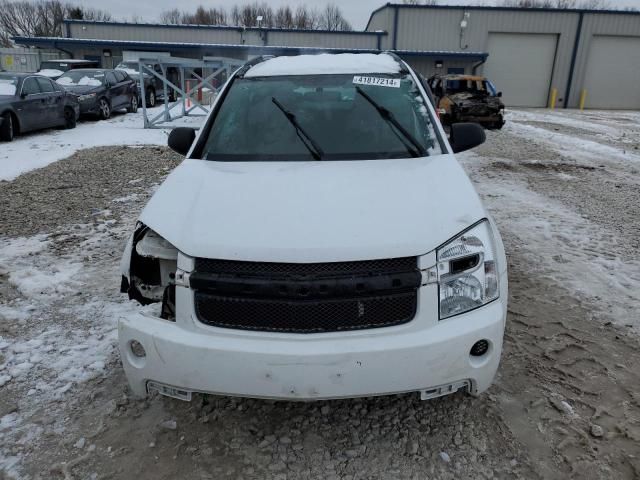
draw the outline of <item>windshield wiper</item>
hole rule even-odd
[[[409,131],[400,124],[391,111],[379,104],[358,86],[354,89],[361,95],[376,109],[382,118],[397,129],[405,139],[409,141],[414,146],[407,145],[401,138],[401,141],[405,146],[411,155],[414,157],[426,156],[427,154],[424,148]]]
[[[295,114],[288,110],[274,97],[272,97],[272,102],[279,108],[294,127],[298,136],[302,142],[309,151],[315,160],[321,160],[324,154],[323,150],[318,145],[313,139],[302,127],[298,122]]]

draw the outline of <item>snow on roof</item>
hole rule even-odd
[[[43,69],[37,72],[37,73],[44,76],[51,77],[58,77],[64,74],[64,72],[60,70],[54,69]]]
[[[254,66],[247,71],[245,77],[281,76],[286,75],[333,74],[368,74],[372,73],[395,74],[400,72],[401,67],[397,60],[387,53],[375,54],[325,54],[316,55],[282,56],[267,60]]]

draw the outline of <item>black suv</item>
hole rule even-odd
[[[40,69],[38,74],[49,77],[53,80],[55,80],[69,70],[78,69],[95,68],[99,67],[99,63],[96,61],[77,59],[58,59],[56,60],[49,60],[41,62]]]
[[[164,94],[163,82],[159,78],[144,69],[143,77],[146,105],[148,107],[153,107],[156,105],[158,98],[163,98]],[[138,85],[138,89],[140,89],[140,84],[139,61],[126,61],[117,65],[116,69],[126,72]],[[180,76],[177,68],[173,67],[167,67],[167,80],[177,86],[180,84]],[[145,63],[146,67],[163,77],[162,69],[158,63]],[[176,100],[176,92],[171,88],[167,87],[169,101],[172,102]],[[141,103],[141,97],[138,102]]]

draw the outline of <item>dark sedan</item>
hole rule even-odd
[[[67,72],[58,79],[57,83],[70,92],[78,96],[81,114],[91,114],[98,115],[102,120],[110,118],[112,111],[124,109],[133,114],[138,111],[138,96],[136,84],[125,72],[115,70],[99,69],[78,69]]]
[[[76,96],[67,92],[48,78],[33,74],[15,73],[4,72],[0,74],[0,141],[11,141],[17,134],[35,130],[56,127],[75,128],[80,109]]]
[[[143,77],[146,105],[148,107],[155,107],[158,99],[164,95],[163,81],[146,70],[143,73]],[[140,81],[139,66],[137,61],[123,62],[116,66],[116,69],[127,73],[136,83],[139,87]],[[177,86],[180,84],[180,75],[176,67],[166,67],[166,79]],[[145,64],[148,69],[155,71],[159,75],[163,76],[162,69],[159,64]],[[169,100],[171,102],[176,101],[176,92],[171,88],[167,87]],[[139,102],[142,100],[140,96]]]

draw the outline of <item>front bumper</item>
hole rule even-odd
[[[79,101],[79,110],[80,114],[94,114],[98,113],[99,109],[98,100],[96,96],[94,98],[82,101]]]
[[[119,344],[123,365],[133,392],[136,396],[146,396],[149,382],[176,387],[185,392],[197,392],[247,397],[296,400],[312,400],[380,395],[418,391],[424,392],[439,386],[468,382],[470,394],[479,394],[490,386],[497,370],[501,353],[506,312],[506,284],[499,299],[476,310],[442,321],[432,320],[437,286],[422,286],[420,306],[415,319],[406,325],[364,331],[305,335],[226,330],[200,325],[193,314],[174,323],[140,313],[119,319]],[[469,352],[474,343],[483,339],[488,340],[490,348],[482,357],[472,357]],[[135,357],[130,346],[133,340],[141,343],[147,354],[143,357]],[[191,296],[184,291],[176,300],[188,301]]]
[[[502,114],[482,115],[475,115],[471,114],[459,113],[457,119],[458,122],[467,122],[478,123],[484,125],[498,126],[500,127],[505,124],[504,116]]]

